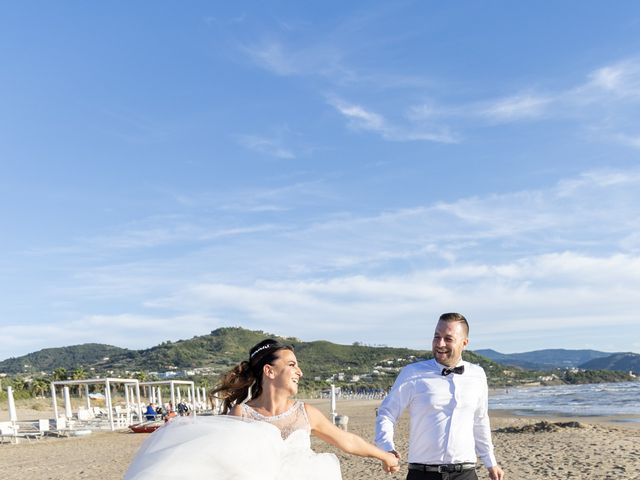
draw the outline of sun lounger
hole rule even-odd
[[[25,439],[29,441],[34,440],[38,440],[43,436],[40,432],[34,428],[21,428],[21,425],[14,422],[0,422],[0,443],[7,441],[11,443],[18,443],[21,439]]]

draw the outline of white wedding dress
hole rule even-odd
[[[341,480],[340,465],[336,455],[325,453],[315,454],[310,447],[310,426],[303,403],[298,401],[288,410],[279,416],[267,417],[261,415],[246,404],[242,406],[242,417],[223,416],[177,417],[149,436],[140,448],[125,475],[125,480],[167,480],[171,479],[236,480]]]

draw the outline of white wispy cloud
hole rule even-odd
[[[635,148],[640,150],[640,134],[615,133],[611,137],[615,142]]]
[[[613,95],[621,99],[627,99],[640,100],[640,60],[634,58],[625,60],[599,68],[589,74],[587,83],[579,87],[577,91],[586,94],[599,90]]]
[[[499,120],[508,121],[520,119],[538,118],[542,116],[545,112],[546,107],[552,103],[552,99],[548,97],[532,94],[520,94],[495,101],[484,108],[480,108],[480,114],[494,120]]]
[[[357,105],[349,104],[337,100],[331,103],[337,110],[350,120],[352,126],[355,128],[375,131],[384,134],[389,130],[383,117],[376,113],[368,111],[362,107]]]
[[[245,46],[241,49],[260,66],[278,75],[287,75],[300,74],[305,71],[305,66],[298,63],[301,60],[290,53],[292,52],[285,52],[282,44],[274,41],[269,41],[257,45]]]
[[[239,143],[244,147],[262,154],[283,159],[294,159],[296,156],[292,149],[283,145],[283,139],[276,137],[269,137],[254,135],[238,135],[237,138]]]
[[[382,115],[372,111],[360,105],[350,103],[335,97],[330,97],[328,100],[329,104],[348,120],[348,125],[355,130],[369,131],[379,134],[382,138],[392,141],[427,141],[441,143],[455,143],[459,140],[455,136],[444,128],[432,131],[422,128],[418,125],[411,124],[404,126],[397,125],[390,122]]]
[[[77,248],[86,248],[93,249],[97,247],[108,249],[146,249],[171,245],[207,242],[213,240],[259,233],[271,229],[271,225],[264,223],[258,225],[244,226],[232,226],[215,224],[215,222],[197,221],[190,216],[176,216],[172,217],[151,217],[115,228],[110,231],[101,232],[100,236],[85,237],[77,240]]]
[[[435,98],[412,105],[407,109],[409,118],[415,121],[446,122],[460,132],[487,123],[491,125],[520,122],[560,121],[574,125],[580,131],[586,131],[590,141],[611,142],[640,149],[637,133],[629,133],[629,126],[638,123],[638,104],[640,100],[640,59],[630,58],[597,68],[581,77],[576,77],[574,85],[563,89],[543,89],[524,86],[521,92],[490,99],[480,99],[465,103],[441,103]]]
[[[329,42],[313,44],[288,44],[282,40],[269,39],[249,44],[244,44],[239,47],[240,51],[255,64],[264,69],[279,76],[292,76],[319,77],[333,84],[338,84],[351,81],[355,73],[345,65],[343,50]]]

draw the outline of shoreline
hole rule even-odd
[[[617,426],[626,425],[632,428],[640,428],[640,412],[636,414],[587,414],[581,415],[573,413],[569,413],[523,409],[495,409],[489,408],[489,414],[491,418],[519,418],[533,420],[537,419],[557,422],[578,421],[586,423],[609,424]],[[16,402],[19,423],[34,422],[46,418],[53,419],[53,407],[45,408],[41,405],[36,410],[24,404],[34,403],[30,400],[20,400]],[[375,409],[381,403],[382,399],[347,399],[337,398],[337,410],[340,415],[340,406],[345,405],[352,407],[369,407]],[[299,397],[300,400],[315,406],[328,416],[330,403],[328,399],[320,399],[314,398],[310,399]],[[0,422],[9,421],[9,413],[3,407],[0,411]]]
[[[491,419],[518,419],[534,421],[564,422],[573,421],[592,424],[601,424],[613,426],[625,426],[635,429],[640,429],[640,412],[636,415],[632,414],[588,415],[566,414],[559,412],[543,412],[536,410],[514,409],[493,409],[489,408],[489,415]],[[364,406],[377,404],[376,406],[380,404],[381,400],[338,399],[337,404],[338,413],[340,413],[340,405],[345,404],[355,405],[360,404]],[[329,401],[324,399],[300,399],[319,408],[323,413],[328,412]],[[326,404],[326,412],[324,408],[318,406]]]
[[[535,410],[530,410],[516,409],[512,410],[508,409],[490,409],[489,414],[490,418],[518,418],[536,420],[546,420],[552,422],[558,422],[577,421],[585,423],[600,424],[615,426],[619,426],[623,425],[632,428],[640,429],[640,414],[636,415],[628,414],[600,415],[596,414],[592,415],[585,415],[567,414],[556,412],[543,412]]]

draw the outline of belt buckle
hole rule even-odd
[[[463,471],[463,465],[461,464],[440,464],[442,465],[438,465],[437,472],[440,473],[454,473],[454,472],[458,473]]]

